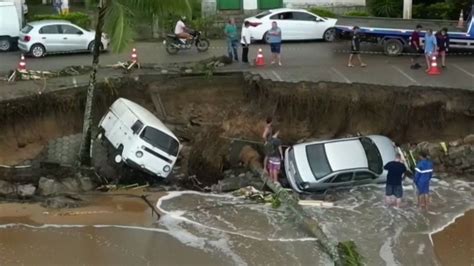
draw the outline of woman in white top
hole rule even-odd
[[[242,62],[244,63],[248,63],[248,56],[249,46],[251,42],[251,36],[249,28],[250,24],[249,20],[244,22],[244,26],[242,29],[241,35],[242,55]]]

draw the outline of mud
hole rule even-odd
[[[124,78],[107,84],[101,84],[97,92],[95,115],[96,122],[104,114],[110,104],[118,97],[125,97],[142,105],[153,112],[169,126],[185,145],[178,166],[182,175],[195,175],[203,186],[214,183],[223,177],[222,172],[230,167],[229,143],[233,139],[243,139],[259,142],[265,118],[272,115],[276,120],[275,127],[280,130],[284,144],[290,145],[302,140],[340,137],[359,134],[380,134],[388,136],[399,144],[426,141],[448,141],[462,138],[474,131],[474,92],[461,90],[414,87],[406,88],[356,84],[347,84],[320,82],[316,83],[289,83],[264,80],[257,76],[239,74],[207,77],[143,76],[137,81]],[[3,126],[0,135],[0,164],[12,165],[36,158],[46,143],[57,137],[80,132],[85,92],[84,87],[0,103],[0,122]]]

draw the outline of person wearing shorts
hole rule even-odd
[[[272,21],[272,27],[267,33],[267,41],[270,45],[272,55],[272,59],[271,64],[275,64],[277,61],[279,66],[281,66],[281,54],[280,56],[281,48],[281,44],[282,40],[281,35],[281,30],[278,26],[276,21]]]
[[[446,52],[448,52],[449,46],[449,37],[447,33],[447,28],[442,28],[441,31],[436,34],[436,36],[438,47],[438,52],[441,57],[442,68],[446,68],[446,61],[445,63],[446,57]]]
[[[283,159],[283,153],[281,145],[281,141],[278,137],[280,131],[277,131],[266,144],[265,153],[266,151],[266,157],[269,160],[264,161],[264,168],[268,171],[270,178],[273,182],[278,182],[278,176],[280,172],[281,163]]]
[[[361,67],[365,67],[368,66],[364,63],[362,61],[360,54],[360,36],[359,32],[360,28],[358,26],[354,26],[353,30],[353,34],[351,42],[351,53],[349,57],[348,67],[354,67],[353,63],[352,62],[354,55],[357,55],[357,57]]]
[[[427,157],[426,153],[422,152],[420,155],[421,159],[416,166],[415,170],[415,174],[414,181],[418,191],[418,204],[421,209],[427,209],[429,202],[429,187],[433,172],[433,163]]]
[[[420,32],[422,28],[422,26],[421,25],[417,25],[415,29],[412,33],[410,39],[410,51],[413,55],[411,58],[411,69],[417,69],[421,68],[421,66],[417,61],[420,56],[423,52],[421,47],[420,36]]]
[[[387,163],[383,168],[388,171],[387,176],[385,192],[385,203],[388,207],[394,203],[394,197],[395,199],[396,207],[400,209],[401,202],[403,195],[402,179],[404,178],[404,174],[406,173],[407,169],[404,163],[402,162],[400,153],[395,155],[395,160]]]
[[[437,42],[436,38],[433,34],[433,33],[432,29],[428,29],[425,34],[424,39],[424,51],[427,65],[426,72],[429,72],[431,65],[430,67],[431,57],[435,55],[436,55],[437,47]]]

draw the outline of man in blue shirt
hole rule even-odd
[[[394,161],[388,162],[383,168],[388,171],[386,183],[385,202],[386,205],[393,205],[393,197],[397,198],[396,199],[396,208],[400,208],[402,198],[403,194],[402,180],[404,177],[405,172],[406,174],[407,169],[403,162],[402,163],[401,155],[397,153]]]
[[[266,40],[270,45],[272,55],[272,59],[271,64],[275,64],[276,60],[278,60],[278,65],[281,66],[281,58],[280,54],[281,50],[282,35],[281,30],[278,26],[276,21],[272,21],[272,27],[267,33]]]
[[[414,181],[416,185],[418,192],[418,204],[420,208],[424,209],[428,209],[429,197],[429,187],[430,181],[432,177],[433,171],[433,163],[427,158],[427,154],[422,151],[420,155],[421,159],[416,166],[415,170],[415,174]]]
[[[436,38],[433,34],[432,29],[428,29],[424,37],[424,50],[427,66],[426,72],[428,72],[430,68],[431,57],[436,54],[437,48],[437,42]]]

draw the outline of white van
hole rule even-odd
[[[16,8],[15,3],[11,2],[6,2],[0,1],[0,51],[7,51],[15,47],[17,42],[22,25],[22,15],[19,15]]]
[[[119,98],[113,103],[108,112],[101,120],[99,124],[99,133],[98,138],[106,138],[115,149],[116,153],[114,159],[116,163],[124,162],[131,167],[136,168],[153,175],[164,178],[168,177],[176,161],[181,148],[179,140],[163,123],[150,112],[143,107],[129,100],[123,98]]]

